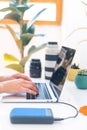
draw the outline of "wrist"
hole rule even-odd
[[[1,81],[0,86],[0,93],[3,93],[4,91],[3,87],[4,89],[3,84]]]
[[[0,82],[6,81],[9,80],[9,76],[0,76]]]

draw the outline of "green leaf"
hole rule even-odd
[[[11,12],[11,13],[6,14],[4,18],[5,19],[10,19],[15,21],[19,23],[20,23],[20,19],[21,21],[20,16],[19,14],[15,12]]]
[[[8,7],[0,9],[1,12],[11,11],[17,13],[18,14],[22,13],[15,7]]]
[[[13,11],[11,12],[18,14],[16,15],[21,15],[22,14],[27,10],[31,8],[34,4],[29,5],[29,6],[25,4],[20,4],[22,5],[12,6],[0,9],[1,12]]]
[[[29,6],[25,4],[19,4],[21,5],[17,5],[16,8],[22,13],[23,13],[27,10],[31,8],[33,5],[33,4]]]
[[[20,51],[22,47],[22,41],[19,39],[18,38],[16,34],[12,28],[8,25],[6,25],[7,28],[13,37],[17,46]]]
[[[10,54],[5,53],[4,56],[4,60],[11,62],[19,62],[19,59],[14,56]]]
[[[25,33],[27,34],[23,34],[22,33],[21,38],[25,38],[26,40],[26,38],[29,39],[36,36],[44,36],[44,34],[37,34]]]
[[[25,64],[29,58],[30,58],[33,53],[35,53],[40,50],[46,47],[47,45],[48,44],[43,44],[39,46],[38,47],[34,46],[31,47],[28,52],[28,55],[23,58],[22,59],[20,62],[21,65],[24,66],[25,66]]]
[[[24,38],[27,39],[25,38],[29,39],[37,35],[29,33],[28,33],[24,34],[23,35],[22,33],[21,38]]]
[[[27,29],[29,29],[33,23],[34,23],[37,18],[42,12],[46,10],[46,8],[45,8],[41,10],[33,17],[33,19],[29,21],[27,25]]]
[[[22,29],[22,34],[25,34],[25,36],[27,32],[28,33],[34,34],[35,30],[35,26],[33,24],[27,31],[26,26],[27,28],[27,24],[23,24]],[[22,37],[20,35],[22,42],[23,46],[24,46],[28,45],[32,38],[28,38]]]
[[[26,34],[22,34],[21,37],[23,45],[24,46],[25,46],[29,43],[32,38],[36,36],[36,37],[39,36],[44,36],[44,34],[37,34],[25,33]]]
[[[37,47],[33,45],[28,51],[28,55],[30,55],[37,52],[38,51],[46,47],[47,46],[46,42],[45,44],[43,44]]]
[[[22,73],[24,72],[24,67],[22,65],[18,64],[8,64],[10,65],[6,65],[6,68],[12,69]]]
[[[24,66],[25,66],[26,63],[30,56],[29,54],[28,56],[26,56],[23,58],[22,59],[20,62],[21,65]]]
[[[16,11],[16,9],[12,7],[8,7],[0,9],[1,12],[12,11]]]
[[[28,30],[27,28],[27,24],[23,24],[22,27],[22,34],[26,33],[30,33],[34,34],[35,30],[35,26],[33,24]]]
[[[33,24],[27,31],[26,28],[26,24],[23,24],[22,31],[22,33],[20,37],[21,37],[22,42],[23,46],[24,46],[28,45],[32,38],[36,36],[44,36],[44,34],[34,34],[35,30],[35,28]]]
[[[20,3],[21,4],[25,4],[26,5],[28,1],[29,0],[21,0],[23,1],[17,0],[11,0],[10,5],[12,7],[16,6]]]
[[[21,15],[22,14],[27,10],[31,8],[34,4],[29,5],[29,6],[26,4],[20,4],[16,3],[18,4],[12,3],[10,3],[10,8],[8,8],[12,11],[16,11],[15,12]]]

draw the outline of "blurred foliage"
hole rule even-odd
[[[20,28],[19,32],[19,34],[20,32],[19,37],[18,37],[13,28],[9,25],[5,24],[5,26],[0,26],[0,28],[7,29],[8,29],[8,30],[11,34],[14,39],[15,42],[17,46],[20,53],[20,57],[22,58],[19,59],[17,58],[11,54],[5,53],[4,55],[4,59],[10,62],[15,62],[6,66],[8,68],[9,68],[13,69],[19,72],[24,72],[24,68],[27,61],[33,53],[34,53],[42,49],[47,45],[45,44],[41,44],[41,45],[37,47],[35,46],[31,46],[28,50],[27,56],[24,56],[24,51],[26,46],[29,45],[29,44],[33,37],[40,36],[44,36],[44,34],[35,34],[35,28],[34,23],[39,15],[44,11],[47,9],[45,8],[41,9],[33,18],[26,23],[25,24],[23,19],[25,11],[28,10],[34,6],[33,4],[29,4],[29,6],[28,3],[29,3],[28,0],[11,0],[9,3],[9,7],[4,8],[0,9],[0,12],[3,12],[10,11],[10,13],[6,14],[2,20],[1,20],[3,23],[3,20],[7,20],[9,19],[14,21],[17,22]]]

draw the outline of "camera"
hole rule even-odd
[[[30,77],[35,78],[40,78],[41,76],[41,63],[40,59],[32,59],[30,63]]]

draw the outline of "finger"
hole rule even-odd
[[[26,75],[21,75],[21,77],[20,78],[30,81],[32,80]]]
[[[28,93],[35,95],[37,95],[37,92],[31,89],[29,89],[24,87],[23,86],[22,91]]]
[[[16,78],[20,78],[30,81],[32,80],[26,75],[19,73],[13,76]]]
[[[37,94],[39,91],[37,87],[32,85],[31,83],[30,85],[27,86],[29,87],[24,86],[25,88],[30,89],[33,91],[35,91]]]
[[[31,89],[37,92],[38,94],[38,88],[33,82],[29,81],[25,81],[23,84],[23,87],[25,87],[29,89]]]

